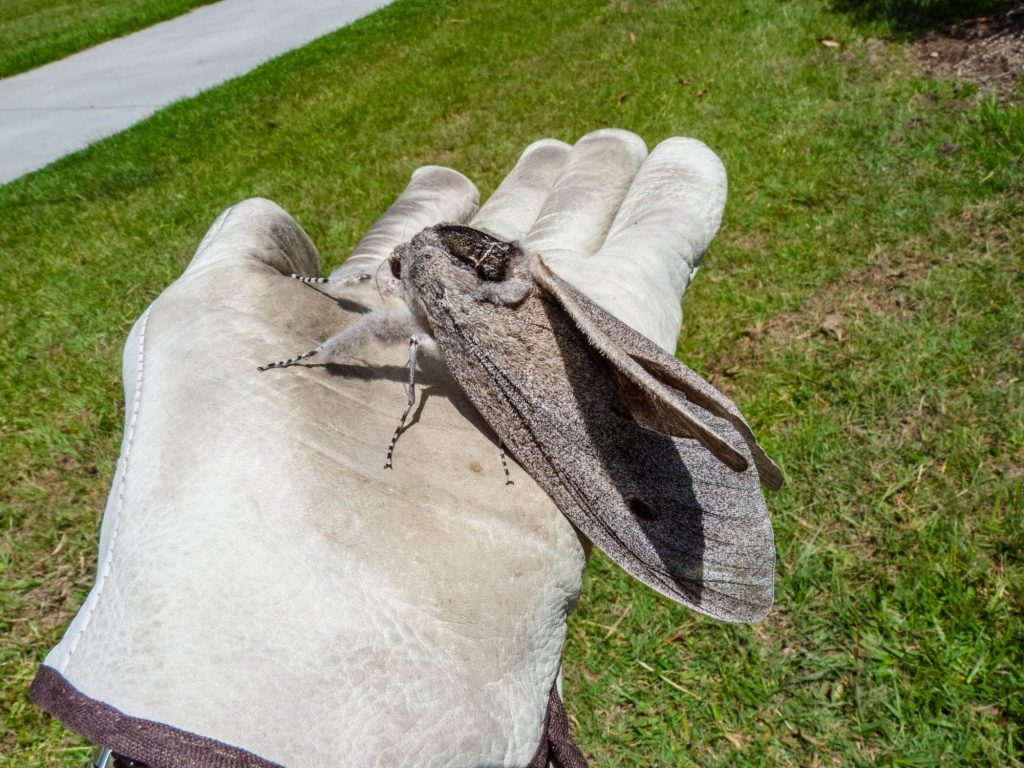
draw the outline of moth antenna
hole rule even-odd
[[[262,366],[256,368],[260,372],[276,368],[288,367],[313,356],[320,352],[322,348],[322,345],[310,351],[296,357],[289,359],[275,362]]]
[[[343,285],[351,283],[360,282],[364,280],[371,279],[374,275],[364,271],[338,277],[324,277],[304,276],[292,273],[290,277],[306,284],[322,284]]]
[[[379,273],[381,269],[388,261],[387,259],[381,261],[377,268],[373,274],[373,279],[374,285],[378,292],[381,302],[384,303],[383,293],[380,287],[379,282]]]
[[[385,469],[393,469],[393,453],[398,439],[404,428],[406,420],[415,403],[415,380],[416,360],[418,348],[422,341],[420,335],[414,335],[409,337],[409,380],[407,392],[407,406],[400,419],[399,424],[392,437],[389,444],[386,457]]]
[[[514,485],[514,483],[511,479],[506,460],[506,456],[503,443],[499,441],[499,456],[505,477],[505,485]]]
[[[326,277],[319,277],[303,276],[298,274],[292,273],[290,277],[300,282],[307,284],[325,284],[330,282],[330,278]]]

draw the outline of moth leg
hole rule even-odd
[[[391,342],[406,338],[417,329],[407,310],[403,309],[375,311],[363,316],[343,330],[331,337],[314,349],[299,356],[258,367],[257,371],[265,371],[270,369],[288,367],[321,353],[332,358],[344,357],[352,353],[372,338],[387,342]]]
[[[270,369],[288,367],[308,358],[312,357],[319,353],[322,349],[324,345],[321,345],[312,350],[292,358],[275,362],[262,366],[257,366],[257,371],[262,372]]]
[[[514,485],[514,482],[511,480],[509,471],[506,460],[506,456],[503,443],[499,441],[499,456],[505,477],[505,485]]]
[[[407,391],[407,406],[391,439],[387,451],[385,469],[392,469],[393,452],[399,437],[405,426],[405,422],[415,403],[415,377],[417,353],[421,344],[432,342],[425,334],[415,334],[409,337],[409,379]]]

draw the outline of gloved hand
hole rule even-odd
[[[152,766],[526,766],[537,754],[570,612],[579,592],[586,545],[546,496],[513,462],[508,486],[493,437],[438,360],[420,360],[420,402],[395,451],[393,470],[384,470],[386,447],[406,402],[407,346],[371,339],[342,358],[260,373],[256,366],[308,349],[382,305],[372,281],[318,290],[287,276],[318,273],[318,253],[286,212],[266,200],[250,200],[226,210],[213,225],[184,274],[153,303],[132,329],[124,353],[126,421],[122,451],[102,524],[96,585],[59,645],[51,651],[32,689],[36,701],[87,738]],[[464,222],[546,254],[548,264],[606,308],[671,352],[679,330],[679,299],[718,226],[725,199],[725,173],[715,154],[695,140],[671,139],[649,154],[640,138],[622,131],[597,131],[572,146],[549,140],[533,143],[481,211],[473,183],[448,168],[424,167],[348,259],[343,271],[374,270],[399,242],[439,221]]]

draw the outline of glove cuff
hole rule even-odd
[[[133,761],[141,761],[151,768],[175,767],[180,768],[280,768],[279,764],[271,762],[245,750],[158,722],[132,717],[104,703],[88,697],[77,689],[53,668],[42,664],[30,688],[31,699],[36,704],[91,741],[122,755],[130,755]],[[552,685],[540,743],[528,767],[586,768],[586,760],[569,733],[569,722],[556,685]]]
[[[52,667],[42,665],[31,685],[30,696],[36,704],[91,741],[145,763],[152,768],[170,767],[193,768],[280,768],[277,764],[239,748],[158,722],[132,717],[107,704],[88,697],[77,689]]]

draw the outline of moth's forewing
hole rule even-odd
[[[676,438],[641,426],[623,403],[614,368],[558,303],[538,290],[514,307],[480,301],[476,278],[445,255],[437,240],[426,237],[408,253],[402,281],[408,275],[419,310],[427,317],[447,366],[473,404],[526,471],[545,489],[568,519],[627,572],[667,596],[710,616],[734,622],[761,618],[772,604],[775,556],[772,531],[749,448],[743,436],[725,419],[691,404],[696,415],[749,464],[743,472],[731,470],[697,440]]]
[[[660,353],[657,357],[634,351],[629,353],[644,369],[663,384],[662,389],[664,398],[708,407],[708,404],[714,404],[713,413],[727,421],[743,438],[750,452],[762,484],[771,491],[779,490],[784,483],[784,476],[780,468],[767,454],[756,439],[751,429],[734,404],[695,372],[673,357],[666,354],[652,344],[655,352]]]
[[[722,451],[718,443],[707,438],[712,431],[691,410],[694,405],[725,420],[742,436],[757,467],[761,482],[770,489],[777,490],[783,483],[782,471],[764,452],[735,404],[694,371],[641,334],[627,326],[550,270],[538,255],[531,262],[531,271],[537,281],[562,307],[582,330],[589,341],[615,364],[621,378],[634,382],[634,387],[623,386],[627,393],[650,400],[639,412],[651,422],[644,425],[675,436],[695,437],[732,468],[745,469],[729,453]],[[703,428],[686,434],[683,430],[694,420]],[[650,421],[648,414],[660,416],[660,421]]]

